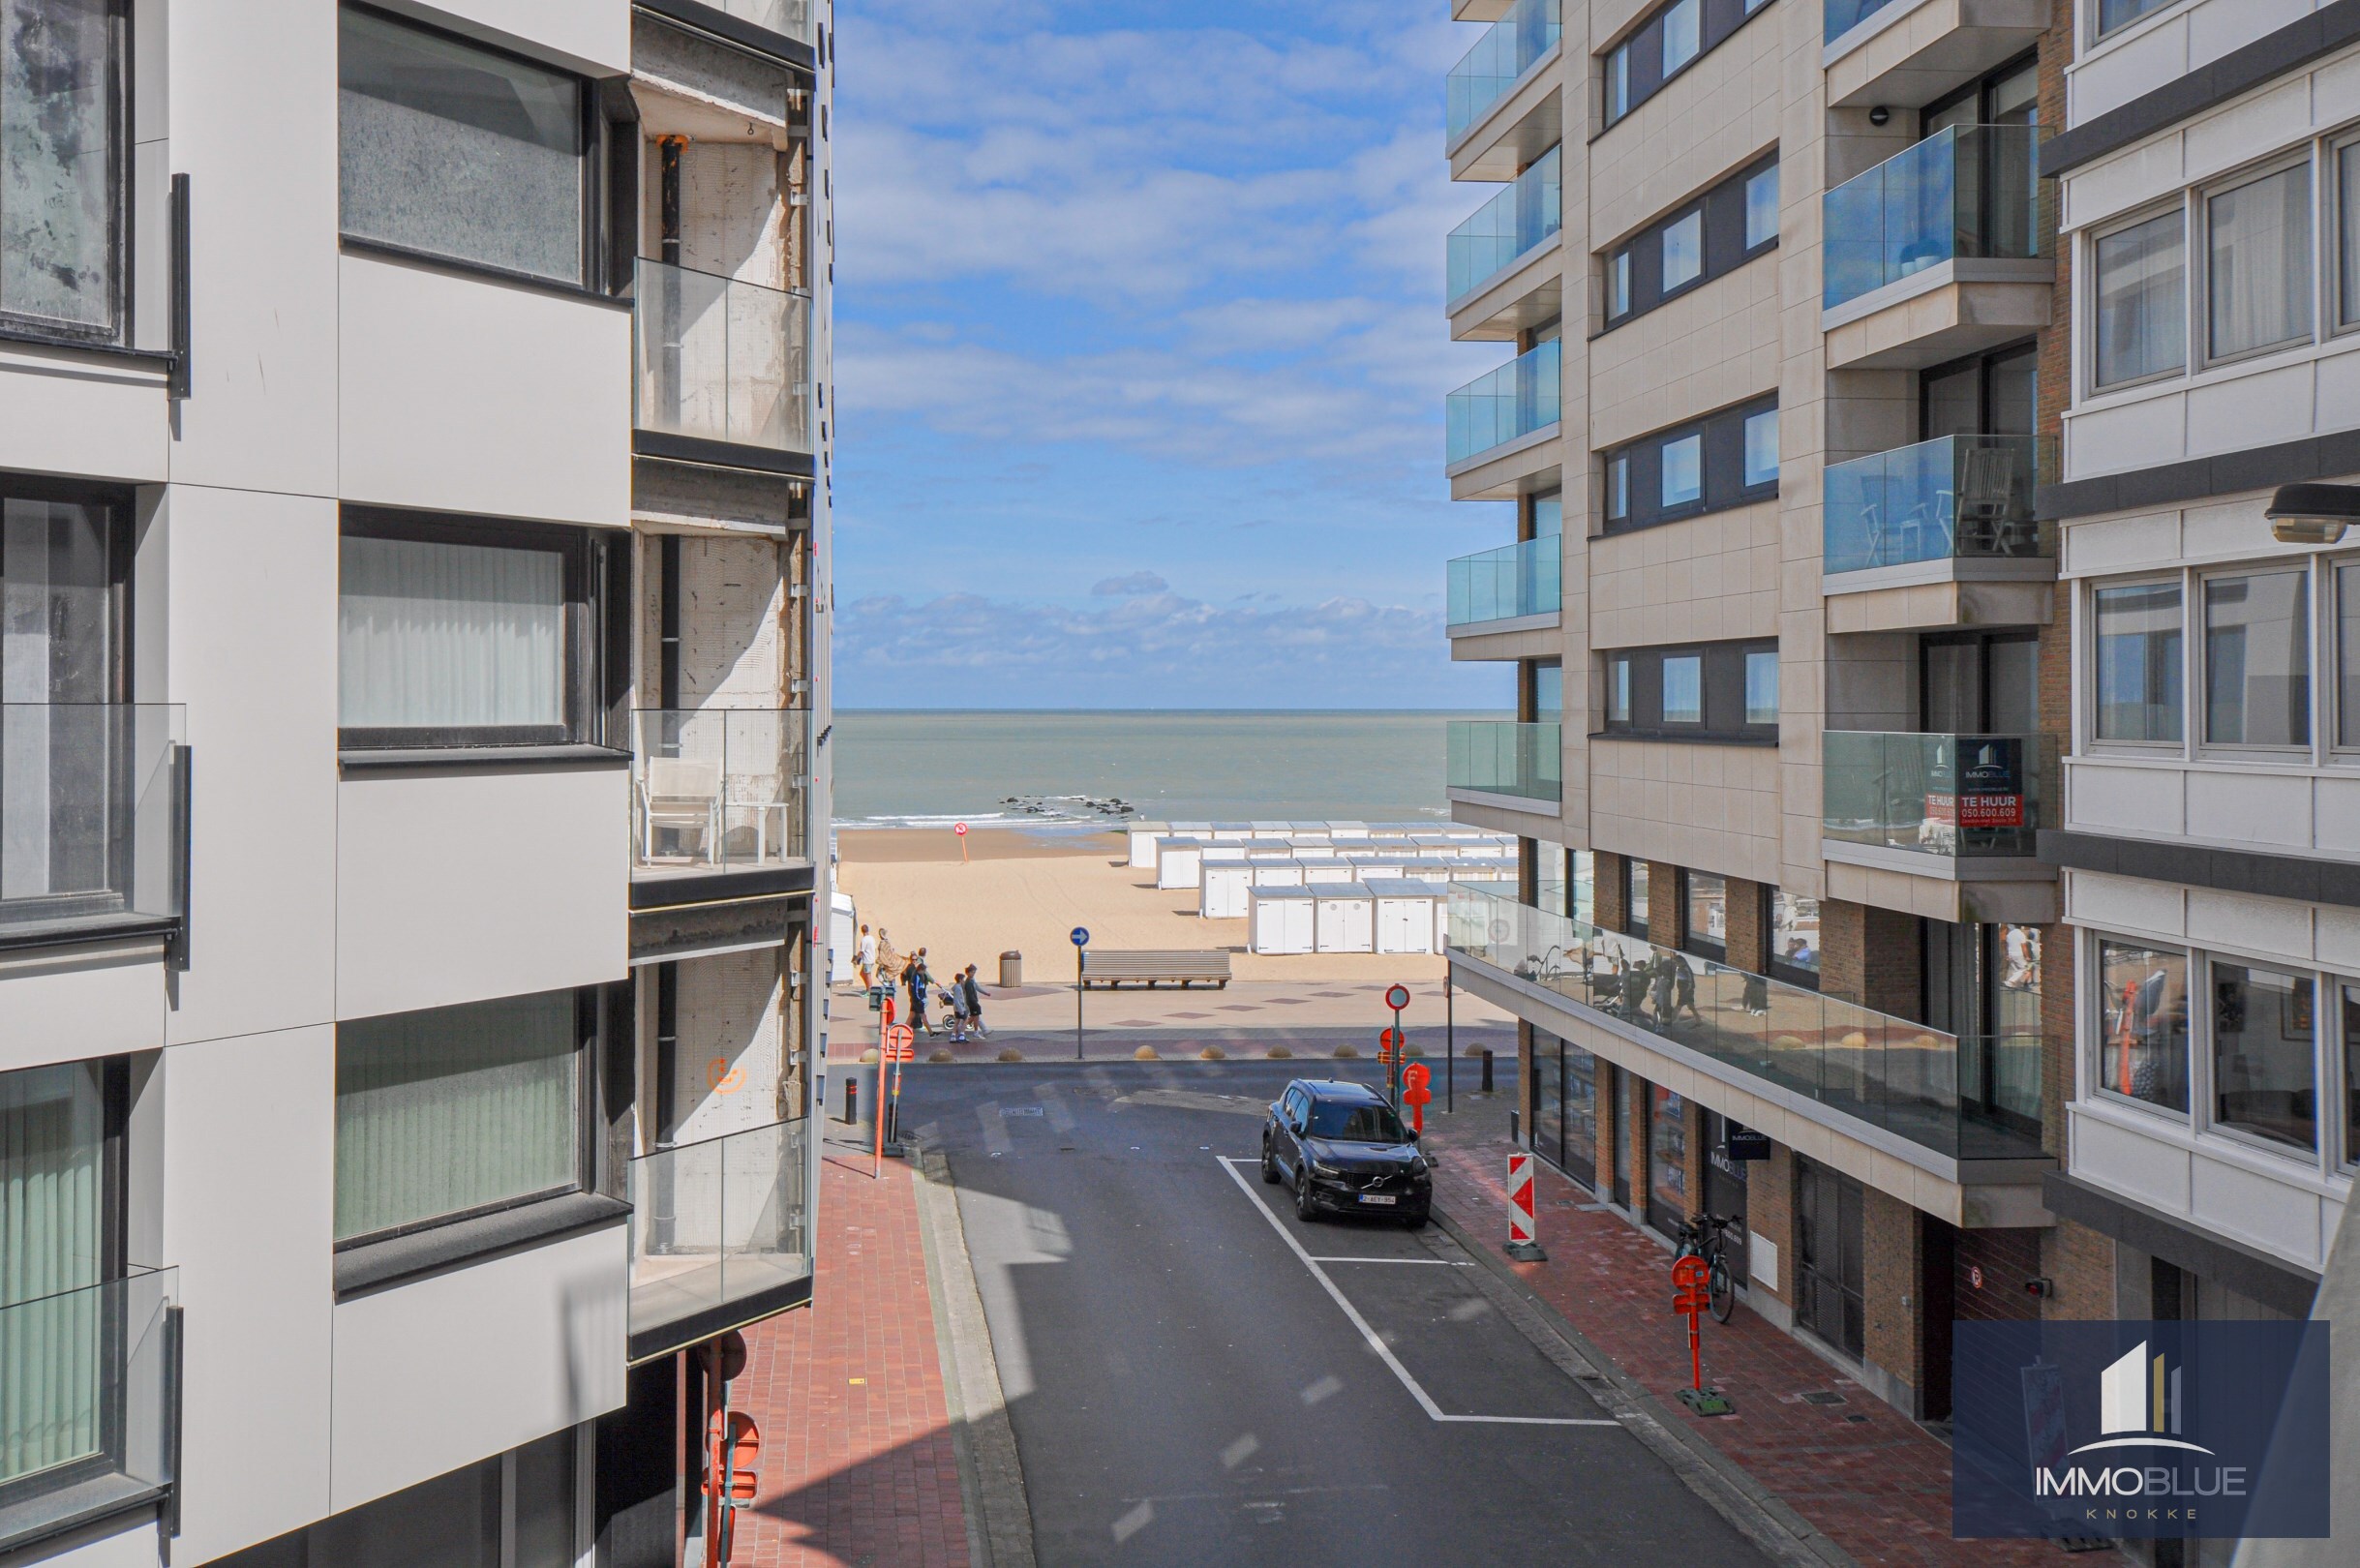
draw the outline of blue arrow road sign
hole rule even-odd
[[[1071,933],[1071,941],[1077,948],[1086,947],[1090,939],[1088,929],[1076,926]]]

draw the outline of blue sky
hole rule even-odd
[[[1442,314],[1443,234],[1489,193],[1449,184],[1441,152],[1443,74],[1478,34],[1437,5],[1382,0],[844,0],[838,9],[835,700],[844,707],[1505,707],[1509,678],[1501,666],[1450,666],[1442,627],[1443,561],[1513,538],[1506,507],[1450,504],[1441,471],[1441,395],[1506,357],[1499,345],[1451,345]]]

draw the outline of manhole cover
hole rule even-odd
[[[1801,1396],[1802,1402],[1820,1405],[1839,1405],[1848,1402],[1844,1397],[1831,1391],[1822,1391],[1807,1392]]]

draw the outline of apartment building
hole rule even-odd
[[[1483,503],[1507,542],[1449,565],[1452,656],[1514,665],[1517,718],[1455,728],[1448,769],[1455,816],[1522,837],[1520,895],[1453,894],[1453,979],[1523,1020],[1525,1136],[1630,1221],[1667,1234],[1703,1211],[1738,1221],[1745,1301],[1892,1404],[1930,1421],[1950,1413],[1950,1322],[2096,1310],[2070,1290],[2044,1183],[2062,1160],[2074,977],[2057,866],[2041,859],[2040,830],[2056,825],[2070,658],[2054,530],[2035,510],[2044,431],[2055,432],[2065,315],[2052,191],[2039,180],[2039,140],[2059,126],[2079,0],[1456,0],[1459,19],[1490,24],[1450,76],[1447,139],[1453,176],[1501,187],[1448,241],[1452,335],[1506,345],[1512,359],[1448,398],[1448,473],[1454,498]]]
[[[808,1301],[823,987],[827,782],[831,16],[818,0],[60,1],[0,7],[0,1563],[673,1565],[700,1559],[699,1433],[723,1397],[728,1333]]]

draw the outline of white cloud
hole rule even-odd
[[[1091,591],[1094,596],[1118,596],[1129,597],[1165,592],[1169,587],[1163,577],[1151,570],[1140,570],[1126,575],[1104,579],[1093,586]]]

